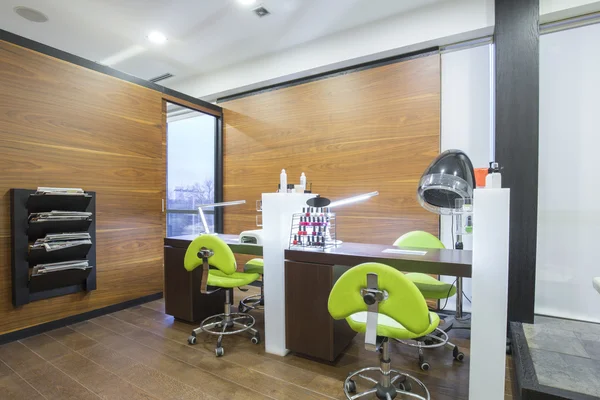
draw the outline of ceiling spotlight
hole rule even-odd
[[[157,31],[152,31],[154,32],[149,33],[147,37],[150,42],[157,44],[161,44],[166,43],[167,39],[165,35]]]
[[[255,4],[256,2],[256,0],[238,0],[238,2],[242,5],[246,6]]]
[[[41,23],[48,21],[48,17],[40,11],[28,7],[22,6],[14,7],[14,12],[23,18],[28,20],[32,22]]]

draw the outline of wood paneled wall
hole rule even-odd
[[[165,112],[162,93],[5,42],[0,41],[0,322],[1,334],[163,291],[162,277],[164,224],[161,203],[165,189]],[[9,188],[35,189],[39,186],[79,187],[97,192],[97,290],[84,294],[80,293],[31,303],[17,309],[11,304]]]
[[[281,169],[286,168],[289,183],[299,183],[300,172],[305,172],[314,192],[334,200],[376,190],[381,194],[363,203],[337,209],[338,237],[345,241],[390,244],[403,233],[419,229],[438,234],[438,216],[423,210],[416,200],[416,187],[423,171],[440,151],[440,58],[437,54],[335,76],[220,103],[224,110],[224,200],[247,199],[248,205],[227,208],[224,212],[224,233],[236,233],[248,229],[255,229],[255,200],[260,199],[262,192],[276,191]]]

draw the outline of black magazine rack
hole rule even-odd
[[[96,249],[95,192],[86,192],[84,196],[68,195],[39,195],[35,190],[21,189],[10,189],[11,206],[12,294],[13,306],[18,307],[33,301],[85,291],[96,290]],[[48,252],[44,248],[30,249],[30,245],[37,239],[45,237],[47,233],[61,233],[64,232],[89,232],[91,243]],[[53,211],[86,211],[92,213],[91,219],[82,221],[59,221],[29,222],[29,213]],[[72,260],[88,260],[91,269],[69,269],[32,276],[31,270],[35,265]]]

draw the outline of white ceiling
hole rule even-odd
[[[176,80],[210,71],[317,39],[341,31],[444,0],[267,0],[259,1],[253,6],[242,6],[235,0],[0,0],[0,28],[97,62],[107,63],[117,69],[142,78],[147,79],[169,72],[176,76]],[[13,12],[14,6],[27,6],[43,12],[50,19],[45,23],[36,23],[25,20]],[[162,31],[169,38],[165,45],[152,45],[145,37],[152,30]],[[251,10],[261,3],[272,14],[260,19]],[[169,79],[160,83],[169,86]]]

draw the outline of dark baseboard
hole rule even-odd
[[[513,398],[517,400],[588,400],[597,399],[597,397],[592,396],[559,389],[539,384],[525,335],[523,329],[522,324],[518,322],[510,322],[510,328],[512,343],[513,379]]]
[[[22,339],[73,324],[115,312],[152,301],[163,298],[163,292],[153,294],[130,300],[80,314],[75,315],[58,320],[49,322],[0,335],[0,345],[10,342]]]

